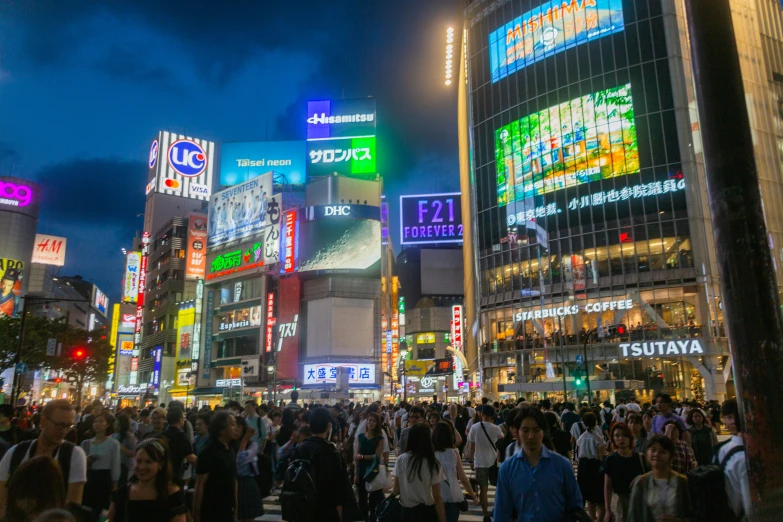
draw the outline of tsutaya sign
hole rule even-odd
[[[629,343],[618,343],[624,357],[649,357],[674,355],[678,356],[687,355],[702,355],[705,353],[703,347],[698,339],[691,339],[682,341],[656,341]]]
[[[588,313],[597,313],[606,311],[623,310],[630,310],[633,306],[633,299],[625,299],[605,302],[589,303],[583,306],[577,305],[567,305],[536,310],[518,312],[515,316],[515,322],[554,317],[560,317],[577,314],[581,310]]]

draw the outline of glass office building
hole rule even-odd
[[[607,398],[616,393],[634,394],[644,401],[663,390],[684,399],[700,395],[720,399],[733,394],[728,343],[725,336],[705,180],[683,2],[679,0],[473,0],[465,3],[460,82],[460,139],[464,151],[461,176],[463,193],[468,192],[472,230],[471,274],[477,278],[473,299],[483,395],[498,397],[517,394],[562,395],[584,398],[588,390],[575,383],[580,370],[589,371],[592,392]],[[754,114],[752,103],[767,104],[763,77],[775,78],[773,62],[781,42],[770,27],[780,27],[778,3],[765,0],[734,1],[737,31],[755,133],[765,202],[780,202],[780,121]],[[780,204],[767,213],[773,243],[780,245]],[[624,324],[626,332],[617,335],[611,325]],[[588,361],[577,365],[578,353]]]

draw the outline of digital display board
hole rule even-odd
[[[376,175],[376,137],[350,138],[308,142],[308,176],[324,176],[336,173],[349,176],[361,176]]]
[[[193,347],[194,341],[195,305],[195,301],[190,301],[180,305],[178,312],[176,351],[176,361],[187,361],[191,359],[191,352]]]
[[[439,194],[405,195],[400,197],[400,224],[401,244],[461,243],[463,239],[463,228],[461,210],[460,192]]]
[[[215,194],[210,199],[207,244],[210,248],[252,236],[263,231],[267,221],[267,216],[265,200],[272,195],[272,175],[268,173]]]
[[[220,185],[224,187],[233,186],[245,182],[269,172],[273,172],[274,184],[304,184],[306,180],[306,166],[305,162],[306,146],[304,141],[283,141],[281,142],[249,142],[221,143],[220,180]]]
[[[307,140],[327,140],[337,138],[350,138],[376,136],[376,104],[374,99],[370,98],[365,99],[335,100],[323,100],[309,101],[307,109]]]
[[[334,220],[325,219],[300,223],[299,253],[298,272],[310,271],[353,270],[367,269],[380,262],[381,254],[381,222],[376,220],[356,219],[340,219]]]
[[[303,381],[305,385],[311,384],[336,383],[337,373],[337,367],[347,368],[349,379],[349,384],[375,384],[375,364],[358,364],[346,363],[342,364],[337,363],[333,364],[305,364],[304,368]]]
[[[622,0],[555,0],[545,3],[527,12],[489,34],[490,68],[493,83],[530,65],[567,49],[623,30],[624,24]]]
[[[574,99],[538,112],[499,128],[495,132],[495,155],[496,159],[498,204],[502,205],[593,181],[612,178],[638,172],[640,167],[630,83],[622,86],[604,90]]]
[[[108,298],[97,286],[93,285],[92,303],[95,309],[97,310],[105,317],[107,316],[108,306]]]

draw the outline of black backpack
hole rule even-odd
[[[742,519],[737,517],[730,506],[726,492],[725,468],[730,459],[736,454],[745,451],[744,446],[736,446],[729,451],[720,464],[700,466],[687,472],[688,488],[694,517],[697,522],[735,522]]]
[[[22,442],[15,446],[11,458],[9,470],[9,479],[21,464],[29,448],[31,457],[35,454],[37,444],[37,440],[29,440]],[[58,464],[62,473],[63,479],[67,488],[70,471],[72,453],[75,445],[67,441],[63,441],[59,447],[59,452],[56,450]]]
[[[291,462],[285,473],[283,486],[279,497],[282,510],[282,520],[289,522],[314,522],[318,516],[317,500],[318,494],[314,479],[315,475],[311,460],[297,459]]]

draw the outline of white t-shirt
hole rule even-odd
[[[581,458],[599,459],[599,449],[606,446],[603,436],[593,432],[586,432],[581,435],[576,443],[580,459]]]
[[[490,422],[482,421],[472,426],[468,435],[468,440],[475,446],[474,463],[474,468],[489,468],[497,461],[497,453],[490,442],[490,439],[493,444],[497,445],[497,441],[503,438],[503,433],[499,427]],[[485,428],[487,435],[483,434]]]
[[[86,482],[87,459],[84,450],[78,446],[74,446],[71,457],[71,464],[67,483],[82,483]],[[7,482],[10,477],[10,467],[13,453],[18,446],[14,446],[8,450],[0,462],[0,482]],[[30,459],[30,449],[32,445],[29,446],[24,458],[20,461],[20,465]],[[53,458],[57,460],[59,453],[59,447]]]
[[[753,512],[753,506],[752,499],[750,495],[749,482],[747,475],[746,455],[743,451],[735,454],[725,463],[726,491],[730,506],[736,515],[743,514],[745,521]],[[744,440],[741,436],[733,435],[730,440],[721,446],[718,452],[718,462],[721,463],[726,459],[726,455],[735,447],[744,445]]]
[[[401,428],[405,428],[404,418],[407,416],[407,412],[405,409],[401,408],[399,410],[394,413],[394,421],[393,426],[396,430],[396,425],[398,417],[400,420],[400,426]]]
[[[641,407],[636,403],[628,403],[625,405],[628,411],[632,411],[634,412],[641,413]]]
[[[457,502],[461,502],[464,497],[462,493],[457,470],[457,462],[461,459],[458,450],[454,448],[449,448],[444,451],[439,451],[435,452],[436,458],[440,464],[444,479],[440,484],[443,501],[448,503]]]
[[[408,471],[408,465],[412,455],[407,452],[397,457],[393,474],[397,478],[398,477],[400,489],[400,502],[403,507],[412,508],[420,504],[433,505],[434,501],[432,494],[432,486],[440,483],[444,477],[442,469],[439,469],[438,473],[433,476],[426,461],[422,462],[420,477],[418,473],[413,474],[412,480],[409,480]]]

